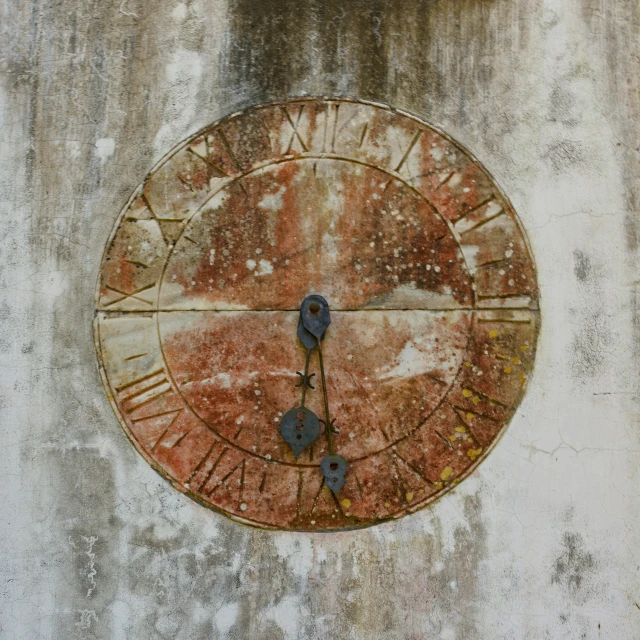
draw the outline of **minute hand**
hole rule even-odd
[[[314,295],[306,297],[301,306],[301,317],[304,328],[317,339],[325,413],[325,424],[329,447],[329,455],[325,456],[321,462],[321,470],[325,478],[325,483],[336,495],[344,485],[347,468],[346,460],[341,456],[336,454],[333,439],[334,427],[330,417],[327,388],[322,349],[322,339],[327,328],[331,322],[328,303],[323,297]]]

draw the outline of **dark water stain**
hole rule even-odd
[[[50,548],[39,550],[39,556],[49,558],[57,566],[58,578],[55,596],[56,615],[54,619],[55,637],[82,640],[103,640],[112,627],[112,609],[118,586],[118,534],[121,525],[113,516],[116,501],[115,479],[112,463],[95,449],[79,448],[65,451],[52,450],[40,463],[51,472],[49,479],[57,499],[53,509],[53,519],[61,528],[50,541]]]
[[[581,0],[579,4],[584,24],[594,46],[598,47],[602,62],[599,79],[601,83],[599,94],[603,102],[602,111],[606,114],[607,126],[615,141],[615,154],[620,173],[625,202],[625,262],[629,273],[638,272],[638,249],[640,245],[640,217],[636,214],[640,208],[640,130],[637,125],[640,108],[640,76],[637,72],[637,62],[640,57],[640,41],[637,36],[640,26],[640,15],[636,2],[603,3],[598,0]],[[630,329],[633,333],[633,361],[637,362],[640,357],[640,284],[636,281],[630,289],[628,304],[633,311]]]
[[[596,564],[593,555],[585,550],[584,542],[582,536],[578,533],[572,533],[566,532],[563,537],[563,550],[561,554],[554,562],[551,578],[551,584],[560,584],[572,592],[578,591],[583,587],[583,583],[588,581],[595,570]]]
[[[611,346],[618,338],[618,328],[612,325],[611,318],[601,303],[599,293],[602,287],[603,272],[600,257],[595,253],[593,257],[585,251],[577,249],[573,251],[574,272],[583,296],[588,300],[587,304],[569,308],[572,338],[569,348],[572,375],[578,381],[585,382],[601,373],[606,365],[607,360],[606,355]]]
[[[574,258],[574,274],[579,281],[585,283],[588,279],[591,272],[591,261],[588,255],[582,251],[578,250],[574,250],[573,254]]]
[[[347,3],[336,0],[313,0],[304,4],[293,0],[268,0],[257,3],[250,0],[234,0],[230,7],[231,26],[220,67],[228,91],[249,102],[261,102],[301,94],[346,95],[387,103],[425,114],[447,110],[463,124],[477,121],[478,103],[500,77],[502,86],[515,71],[503,50],[517,50],[527,46],[530,17],[519,4],[500,0],[462,0],[455,2],[440,0],[357,0]]]
[[[244,528],[221,517],[216,519],[217,533],[214,539],[174,522],[166,521],[174,529],[158,531],[157,524],[139,528],[130,541],[133,552],[124,578],[128,589],[137,594],[139,608],[147,614],[131,621],[127,637],[187,640],[204,637],[213,629],[212,637],[284,640],[286,627],[295,627],[297,638],[333,638],[356,637],[416,639],[454,633],[451,637],[478,637],[474,605],[482,595],[476,562],[486,554],[486,530],[479,498],[471,496],[464,498],[462,514],[466,524],[454,527],[452,548],[444,549],[440,537],[452,523],[434,521],[436,535],[426,535],[422,528],[380,536],[349,533],[332,536],[283,534],[287,539],[276,540],[276,534]],[[212,619],[229,607],[228,629],[223,635]]]
[[[487,534],[482,513],[482,504],[478,497],[469,496],[464,499],[463,513],[466,525],[456,526],[453,535],[453,549],[444,548],[441,536],[446,536],[445,529],[451,529],[452,523],[433,520],[434,534],[430,535],[421,530],[398,532],[398,536],[382,536],[376,544],[370,538],[367,545],[341,545],[341,554],[329,553],[327,559],[313,573],[313,588],[308,589],[313,611],[334,613],[325,621],[326,637],[344,637],[350,629],[355,637],[395,638],[452,637],[478,637],[473,604],[480,596],[478,563],[486,552],[485,542]]]
[[[546,161],[554,171],[560,173],[569,170],[572,166],[583,163],[585,159],[585,152],[583,146],[578,142],[565,139],[547,146],[542,155],[542,159]]]
[[[616,336],[611,333],[610,319],[601,307],[595,304],[591,307],[570,309],[571,323],[575,328],[572,330],[573,336],[570,346],[570,355],[572,376],[578,381],[585,381],[596,376],[602,371],[606,361],[604,355]]]
[[[549,106],[548,119],[552,122],[557,122],[569,127],[574,127],[580,122],[582,115],[579,109],[579,105],[573,92],[570,85],[571,81],[571,77],[565,77],[555,83],[549,98]]]

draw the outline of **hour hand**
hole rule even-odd
[[[299,319],[297,331],[297,335],[299,339],[308,352],[314,349],[318,345],[318,341],[316,337],[307,330],[304,326],[302,318],[302,314],[300,314]]]

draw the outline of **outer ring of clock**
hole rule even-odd
[[[428,505],[472,472],[498,441],[521,399],[533,366],[539,324],[538,297],[534,265],[526,237],[506,196],[471,154],[435,128],[410,115],[379,105],[362,101],[325,98],[304,98],[255,107],[224,118],[181,143],[161,160],[134,193],[120,215],[105,249],[96,299],[95,335],[101,376],[115,412],[130,440],[151,466],[183,493],[231,518],[255,526],[285,530],[328,531],[364,527],[408,514]],[[207,166],[209,182],[222,190],[244,176],[270,164],[317,158],[321,160],[341,159],[374,166],[366,157],[366,136],[376,129],[380,138],[371,142],[383,170],[395,181],[419,193],[439,213],[460,245],[461,254],[484,232],[488,257],[502,251],[506,258],[488,260],[470,270],[474,284],[473,324],[484,332],[472,340],[484,340],[485,355],[501,370],[497,379],[520,377],[515,391],[511,382],[498,385],[505,395],[498,397],[471,384],[471,371],[486,367],[466,360],[455,400],[447,401],[460,423],[451,435],[437,433],[443,447],[460,457],[459,439],[473,439],[462,467],[454,460],[433,470],[423,461],[427,454],[407,459],[407,451],[389,453],[402,468],[394,496],[365,512],[357,513],[358,494],[354,487],[334,504],[315,487],[306,498],[307,512],[300,514],[300,487],[290,489],[298,494],[296,506],[282,512],[277,494],[259,512],[270,516],[252,516],[252,499],[234,494],[236,479],[245,487],[250,474],[247,462],[230,460],[213,492],[224,496],[218,503],[191,485],[198,474],[214,478],[208,466],[226,464],[224,444],[191,448],[199,455],[187,456],[171,469],[157,454],[160,447],[141,441],[136,425],[158,423],[147,431],[162,435],[177,427],[173,414],[179,408],[166,402],[175,384],[166,365],[137,368],[147,356],[123,355],[129,329],[123,325],[136,316],[159,322],[160,314],[147,304],[149,288],[141,281],[116,279],[109,263],[121,261],[126,250],[121,237],[124,221],[149,228],[156,224],[168,252],[162,270],[163,274],[174,247],[190,222],[212,198],[212,191],[186,206],[179,200],[172,239],[168,240],[161,228],[171,226],[170,216],[156,210],[148,217],[135,206],[152,208],[149,184],[164,172],[169,175],[177,158],[212,132],[224,131],[218,152],[228,154],[228,166],[213,161]],[[274,157],[247,166],[227,127],[249,117],[260,120],[261,114],[272,114],[269,145],[281,144]],[[427,135],[453,151],[454,164],[416,173],[416,156]],[[335,134],[347,125],[338,118],[351,111],[356,121],[350,144],[360,143],[360,157],[348,158],[336,145]],[[172,449],[181,446],[195,427],[183,426]],[[424,479],[424,496],[412,483],[411,474]],[[474,436],[474,423],[484,422],[485,439]],[[505,272],[502,277],[482,276],[482,268]],[[110,335],[107,320],[125,327]],[[429,188],[440,194],[435,202],[423,191]],[[305,112],[312,113],[305,131]],[[260,497],[255,488],[245,496]],[[283,461],[267,460],[269,468]],[[393,135],[402,142],[394,149]],[[491,422],[497,425],[493,431],[485,425]],[[116,363],[117,353],[122,353],[121,364]],[[207,157],[192,160],[207,163]],[[477,189],[467,186],[481,182]],[[228,167],[237,167],[237,176]],[[358,481],[360,497],[364,490]]]

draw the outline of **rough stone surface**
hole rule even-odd
[[[638,504],[638,242],[640,77],[640,15],[636,2],[484,0],[300,1],[86,2],[4,2],[0,8],[0,205],[3,221],[0,285],[1,430],[6,462],[3,477],[1,638],[99,638],[412,639],[637,638],[640,634],[638,591],[640,511]],[[527,394],[502,439],[477,471],[435,504],[400,520],[359,531],[324,534],[262,531],[240,525],[189,500],[156,474],[127,441],[102,390],[93,343],[94,294],[103,249],[124,202],[167,150],[228,113],[256,104],[301,95],[341,95],[394,105],[435,124],[473,151],[509,196],[529,237],[538,272],[542,321],[535,368]]]

